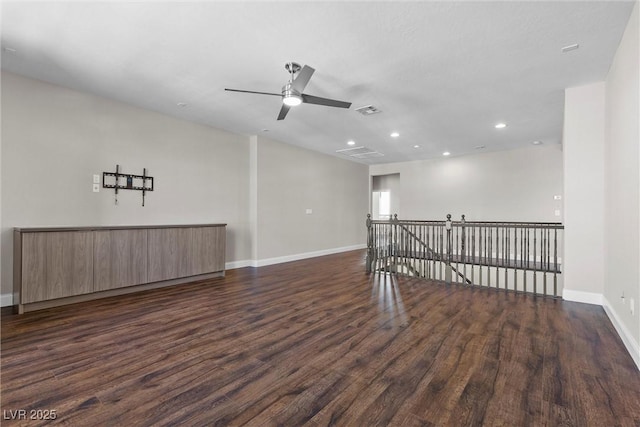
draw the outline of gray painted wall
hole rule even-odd
[[[563,271],[565,290],[602,295],[604,278],[604,138],[604,104],[605,84],[600,82],[575,88],[570,88],[565,91],[565,118],[563,134],[564,156],[565,213],[565,263]]]
[[[395,173],[400,173],[400,194],[401,218],[443,220],[449,212],[457,221],[463,213],[468,220],[491,221],[523,221],[562,222],[562,217],[555,216],[555,210],[562,208],[562,201],[553,200],[555,195],[562,195],[562,156],[561,147],[556,145],[546,146],[542,145],[523,149],[440,159],[379,165],[371,165],[370,172],[371,176]]]
[[[261,260],[334,248],[344,248],[366,244],[366,229],[365,224],[368,202],[368,166],[285,144],[258,136],[256,143],[257,155],[257,223],[258,257]],[[305,212],[311,208],[311,215]]]
[[[605,160],[605,256],[605,281],[604,294],[606,301],[630,336],[627,345],[635,348],[634,356],[637,364],[640,369],[640,122],[640,4],[636,3],[624,35],[609,72],[606,82]],[[634,314],[631,313],[631,299],[634,299]],[[620,298],[624,292],[625,299]]]

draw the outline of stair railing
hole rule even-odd
[[[448,214],[446,221],[400,220],[395,216],[388,220],[372,220],[368,214],[367,223],[368,232],[367,245],[367,272],[377,271],[402,275],[408,275],[438,280],[531,293],[555,296],[559,296],[561,265],[562,237],[563,225],[559,223],[466,221],[464,214],[460,221],[452,221]]]

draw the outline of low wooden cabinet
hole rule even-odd
[[[33,310],[146,289],[223,275],[225,266],[225,248],[226,224],[206,224],[202,225],[122,227],[38,228],[14,228],[14,302],[20,313]]]

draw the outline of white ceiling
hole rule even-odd
[[[547,144],[560,144],[562,128],[564,88],[604,80],[633,7],[633,1],[512,2],[402,2],[398,1],[316,2],[96,2],[2,2],[2,69],[103,96],[240,134],[259,135],[334,155],[350,140],[385,154],[362,163],[382,163],[439,157],[444,150],[459,155],[485,151],[494,151],[529,146],[535,139]],[[304,93],[353,102],[351,110],[309,105],[294,107],[284,121],[276,121],[281,99],[276,97],[225,92],[225,87],[278,93],[289,78],[283,65],[290,60],[317,69]],[[362,116],[353,109],[371,104],[383,111],[378,115]],[[561,47],[578,43],[580,49],[562,54]],[[509,127],[497,131],[493,124],[504,121]],[[399,131],[400,138],[390,138],[391,131]]]

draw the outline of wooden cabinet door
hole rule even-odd
[[[160,229],[148,229],[148,281],[153,282],[172,279],[180,277],[179,270],[180,242],[184,241],[183,232],[184,229],[176,228],[164,228]]]
[[[221,271],[225,268],[225,227],[200,227],[191,229],[191,236],[189,248],[190,264],[191,275],[195,275]]]
[[[100,291],[141,284],[147,282],[147,230],[114,230],[94,231],[94,291]]]
[[[62,232],[23,233],[22,238],[22,288],[23,292],[22,303],[28,303],[65,297],[93,292],[93,233],[89,231],[66,231]]]
[[[186,227],[184,228],[175,228],[153,229],[148,230],[148,250],[149,258],[148,265],[149,269],[148,281],[152,282],[215,272],[223,271],[225,266],[225,227]]]

